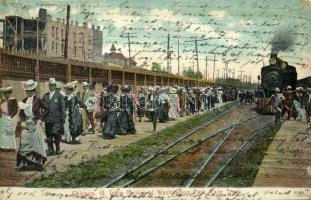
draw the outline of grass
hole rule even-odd
[[[44,176],[25,185],[31,187],[49,187],[56,188],[63,187],[61,188],[72,187],[98,187],[103,186],[116,177],[130,168],[138,164],[142,160],[153,154],[184,133],[214,118],[216,114],[220,114],[221,110],[216,109],[211,112],[196,116],[184,122],[180,122],[175,125],[162,130],[157,133],[142,139],[108,154],[89,161],[83,162],[76,166],[74,166],[64,172],[58,172],[49,176]],[[231,103],[224,106],[224,110],[233,107],[232,103]]]
[[[243,152],[237,155],[237,156],[227,167],[220,175],[216,180],[212,186],[219,187],[251,187],[254,182],[260,166],[266,151],[273,139],[279,127],[277,129],[273,126],[268,126],[263,133],[258,136],[246,146]]]

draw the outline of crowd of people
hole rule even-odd
[[[302,120],[306,119],[306,120],[308,124],[308,128],[311,128],[310,120],[311,112],[311,101],[310,94],[311,90],[306,87],[299,87],[295,89],[297,90],[293,90],[291,86],[287,86],[284,90],[285,91],[281,91],[280,88],[275,88],[274,92],[276,92],[270,97],[268,105],[272,105],[275,109],[276,113],[275,123],[279,125],[281,121],[281,117],[287,113],[287,120],[290,120],[292,118],[295,120]]]
[[[15,137],[17,131],[20,131],[21,138],[19,148],[17,152],[17,163],[16,165],[18,170],[30,169],[35,170],[43,170],[43,165],[49,156],[62,154],[61,142],[73,144],[81,143],[81,137],[85,134],[93,134],[98,133],[102,135],[104,139],[113,139],[117,135],[132,134],[136,134],[135,124],[145,121],[151,122],[154,133],[157,129],[157,123],[161,123],[173,120],[186,115],[192,115],[209,110],[215,107],[217,103],[235,100],[238,98],[238,89],[231,87],[224,88],[218,87],[181,87],[177,86],[165,87],[156,86],[154,87],[141,87],[136,94],[130,85],[125,85],[121,87],[115,85],[103,86],[102,91],[98,95],[95,91],[95,83],[91,84],[86,82],[82,82],[82,90],[78,91],[78,82],[74,81],[63,85],[54,78],[50,78],[48,82],[49,91],[41,97],[37,95],[38,82],[31,80],[23,82],[22,86],[26,93],[26,97],[19,103],[12,95],[14,89],[10,86],[5,86],[0,89],[1,98],[0,121],[0,150],[11,150],[15,151],[17,147]],[[96,124],[100,124],[100,128],[96,129]],[[44,144],[47,143],[47,151]]]

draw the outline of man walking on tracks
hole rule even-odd
[[[279,125],[281,121],[281,118],[283,106],[283,102],[285,98],[281,92],[280,94],[280,90],[277,86],[277,88],[275,88],[275,94],[272,95],[269,100],[269,104],[272,104],[276,111],[276,115],[275,120],[276,125]]]
[[[48,83],[49,85],[50,92],[45,93],[43,96],[43,101],[47,103],[48,105],[49,111],[45,120],[45,128],[47,139],[48,146],[48,150],[47,155],[49,156],[54,155],[54,148],[53,144],[55,143],[56,149],[56,154],[61,154],[60,150],[61,132],[61,128],[64,124],[65,120],[65,110],[66,112],[64,98],[57,90],[56,92],[56,82],[54,78],[50,78]]]
[[[292,90],[291,92],[292,87],[291,86],[287,86],[285,91],[284,92],[284,96],[285,98],[283,102],[284,103],[283,107],[282,116],[287,112],[288,116],[287,119],[290,120],[292,113],[293,103],[293,99]]]

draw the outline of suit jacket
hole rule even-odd
[[[45,120],[45,122],[55,123],[56,122],[60,122],[65,120],[66,111],[64,97],[57,91],[55,91],[55,92],[51,99],[49,99],[50,92],[45,93],[42,98],[44,102],[46,102],[49,108],[49,111]]]
[[[48,105],[40,98],[36,96],[34,96],[33,101],[33,105],[32,109],[33,115],[35,119],[39,119],[43,121],[44,121],[49,111]],[[21,121],[24,121],[25,117],[25,114],[23,109],[21,109],[20,112],[20,117]],[[28,97],[27,97],[23,99],[23,101],[25,104],[28,98]]]

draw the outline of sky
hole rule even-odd
[[[197,41],[200,71],[204,73],[207,64],[208,78],[212,79],[213,73],[214,57],[216,69],[215,78],[218,73],[222,74],[226,62],[229,69],[234,69],[236,78],[239,74],[239,71],[252,77],[252,82],[257,81],[257,77],[263,64],[267,65],[273,44],[288,43],[289,47],[280,51],[279,55],[290,64],[296,66],[299,79],[311,75],[311,58],[310,54],[311,44],[311,7],[307,5],[301,0],[167,0],[65,0],[0,0],[0,18],[9,15],[16,15],[28,18],[37,16],[40,7],[46,8],[53,19],[65,17],[66,5],[71,4],[71,20],[78,21],[80,25],[85,21],[100,27],[103,32],[103,53],[108,52],[112,43],[116,43],[116,47],[127,56],[128,52],[126,33],[131,33],[131,55],[135,57],[139,67],[150,68],[152,62],[157,62],[166,67],[167,38],[170,33],[170,40],[171,62],[173,73],[177,73],[178,41],[179,37],[180,61],[180,69],[191,67],[197,68],[195,57],[195,37]]]

